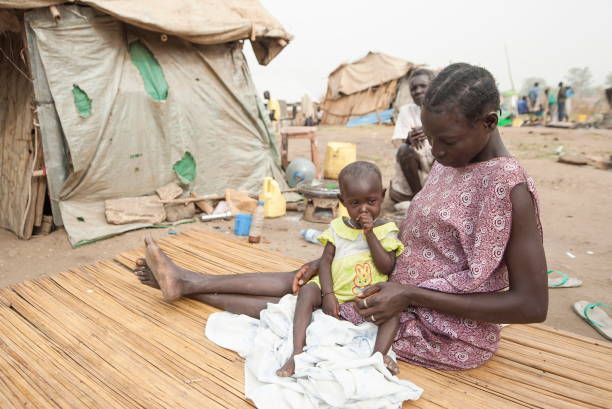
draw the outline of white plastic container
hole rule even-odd
[[[253,214],[252,224],[248,239],[248,243],[258,243],[261,241],[261,237],[263,232],[264,216],[264,202],[260,200]]]
[[[300,231],[300,235],[307,241],[311,243],[317,244],[321,244],[320,243],[317,239],[321,236],[322,232],[315,229],[305,229]]]

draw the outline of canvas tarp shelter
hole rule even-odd
[[[59,7],[62,18],[56,22],[46,8],[26,12],[24,19],[32,61],[32,73],[51,199],[60,211],[53,214],[57,224],[63,223],[74,246],[139,227],[146,224],[108,225],[104,215],[104,199],[148,195],[161,186],[177,179],[173,167],[180,159],[190,156],[195,160],[196,176],[188,188],[198,194],[217,194],[228,188],[258,191],[263,178],[268,175],[283,182],[273,137],[242,52],[242,44],[236,41],[204,45],[173,36],[162,38],[159,34],[126,24],[114,17],[88,7],[72,5]],[[165,82],[167,95],[163,95]],[[84,112],[81,103],[89,110]]]
[[[225,43],[250,38],[259,63],[265,65],[270,61],[284,48],[292,37],[268,11],[256,0],[183,0],[177,1],[155,0],[79,0],[79,4],[90,6],[133,26],[180,37],[194,43],[208,45]],[[46,7],[68,2],[60,0],[0,0],[0,8],[26,9]]]
[[[351,118],[390,108],[397,95],[400,83],[413,68],[414,64],[401,59],[380,53],[369,52],[365,57],[352,63],[343,64],[338,67],[329,75],[327,92],[322,107],[324,113],[322,123],[327,124],[345,124]]]

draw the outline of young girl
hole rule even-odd
[[[313,310],[321,307],[325,313],[338,318],[340,305],[353,300],[373,284],[387,281],[389,275],[394,269],[396,257],[403,251],[403,245],[398,239],[398,229],[394,222],[385,223],[378,219],[385,193],[379,169],[373,163],[359,161],[350,164],[341,171],[339,177],[340,192],[339,199],[347,209],[350,218],[338,218],[332,221],[329,227],[318,240],[325,246],[319,265],[319,276],[313,279],[302,287],[299,293],[294,317],[293,334],[294,351],[286,364],[276,372],[280,376],[291,376],[294,372],[294,356],[302,352],[305,344],[306,330],[311,321]],[[374,352],[382,353],[387,368],[394,374],[398,373],[397,364],[387,355],[399,324],[399,316],[395,316],[379,326]]]
[[[495,354],[500,338],[500,324],[543,322],[547,316],[548,296],[546,266],[535,186],[519,163],[505,148],[498,129],[499,95],[494,77],[485,69],[467,64],[452,64],[443,70],[431,83],[422,106],[422,123],[436,160],[425,186],[413,200],[401,225],[399,237],[405,247],[388,282],[375,284],[363,293],[360,300],[341,304],[339,315],[355,323],[367,320],[380,325],[400,315],[400,324],[392,346],[399,359],[430,368],[458,370],[473,368],[486,362]],[[146,261],[140,259],[137,274],[143,283],[160,288],[167,300],[189,296],[220,308],[257,317],[269,302],[273,302],[309,280],[317,271],[317,262],[311,262],[296,272],[260,274],[212,275],[195,273],[178,267],[149,238]]]

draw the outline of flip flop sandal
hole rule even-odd
[[[560,277],[548,277],[548,288],[563,288],[578,287],[582,285],[582,281],[578,279],[574,278],[570,278],[567,274],[559,271],[552,270],[548,270],[547,274],[551,275],[552,274],[556,274]]]
[[[596,329],[602,336],[611,341],[612,341],[612,318],[610,318],[604,309],[605,308],[612,310],[612,307],[600,302],[590,303],[587,301],[577,301],[573,306],[575,312],[588,323]]]

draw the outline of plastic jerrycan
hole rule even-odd
[[[324,164],[324,177],[330,179],[338,179],[339,172],[347,165],[356,161],[356,145],[352,143],[338,142],[328,142],[326,150]]]
[[[264,202],[264,218],[271,218],[283,216],[286,214],[286,201],[281,192],[278,183],[270,177],[265,177],[263,183],[262,191],[259,196],[259,200]]]
[[[339,202],[338,204],[339,206],[338,211],[338,215],[341,217],[350,217],[346,208],[343,204]]]

